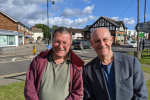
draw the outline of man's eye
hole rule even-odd
[[[94,41],[96,42],[100,42],[100,40],[96,40],[98,41]]]

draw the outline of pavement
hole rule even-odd
[[[43,51],[47,50],[47,48],[45,44],[28,44],[24,45],[12,48],[14,49],[14,54],[11,54],[13,53],[7,51],[8,49],[7,47],[6,51],[4,48],[4,54],[1,54],[0,56],[0,60],[4,60],[2,59],[5,58],[9,59],[11,57],[15,57],[15,58],[12,59],[15,60],[20,60],[24,59],[29,60],[33,58],[38,54]],[[6,75],[5,77],[0,77],[1,83],[0,81],[0,86],[5,85],[16,82],[22,81],[26,79],[26,73],[21,73],[17,74],[17,73],[13,75],[10,76],[12,77]],[[146,81],[150,79],[150,74],[144,73],[145,78],[145,82]],[[33,55],[33,45],[35,45],[37,50],[36,51],[35,55]],[[141,66],[149,67],[150,69],[150,65],[145,64],[141,64]],[[89,62],[91,60],[87,60],[86,59],[85,64]],[[73,51],[77,53],[79,52],[77,51]],[[16,57],[17,56],[21,56],[20,57]],[[11,48],[10,50],[12,50]]]

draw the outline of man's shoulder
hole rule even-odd
[[[113,52],[115,58],[116,57],[119,59],[124,59],[122,60],[127,59],[134,59],[134,56],[122,53]]]
[[[92,66],[90,65],[96,64],[96,63],[99,59],[98,56],[96,57],[84,66],[85,67]]]

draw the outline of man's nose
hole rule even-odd
[[[63,48],[63,44],[61,43],[59,43],[58,47],[61,48]]]
[[[105,43],[102,39],[99,44],[100,46],[104,46]]]

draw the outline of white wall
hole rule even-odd
[[[15,37],[15,43],[16,45],[14,46],[18,47],[18,37],[19,39],[18,35],[16,36]]]
[[[82,33],[75,33],[75,35],[72,35],[73,40],[74,39],[77,39],[77,37],[83,37]]]
[[[129,35],[129,31],[131,32],[131,36],[132,34],[133,36],[135,31],[137,37],[137,32],[134,30],[127,30],[127,35]],[[143,35],[147,37],[145,38],[148,38],[148,33],[146,33]],[[138,32],[141,33],[145,33],[143,32]]]
[[[33,33],[34,37],[33,35],[34,41],[35,43],[36,41],[38,36],[42,37],[40,38],[43,39],[43,32],[35,32]]]

